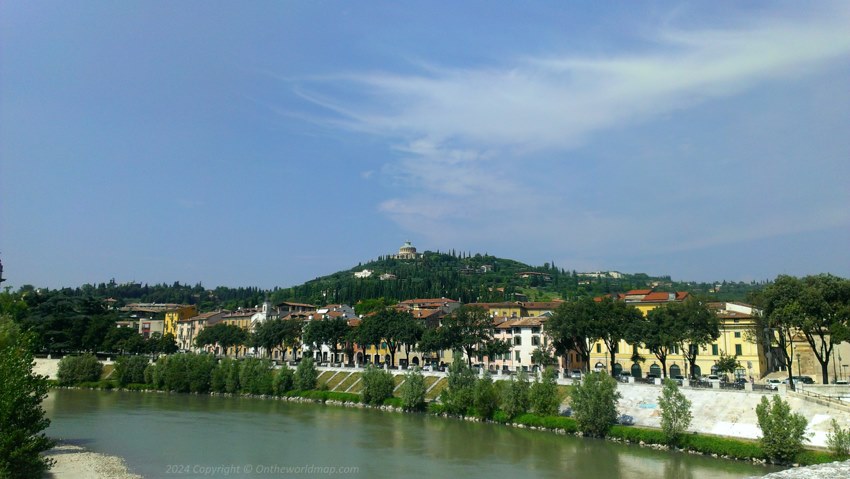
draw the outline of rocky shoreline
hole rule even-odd
[[[55,464],[43,477],[47,479],[142,479],[142,476],[129,472],[125,462],[122,458],[98,453],[90,451],[80,446],[60,442],[57,446],[42,454],[54,460]]]

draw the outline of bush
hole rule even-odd
[[[679,438],[689,426],[692,420],[691,407],[691,403],[678,388],[677,384],[673,380],[666,378],[663,382],[662,392],[658,399],[658,403],[661,411],[661,428],[665,436],[665,443],[670,445],[676,444]]]
[[[243,393],[258,395],[267,395],[272,394],[273,390],[274,373],[271,362],[267,359],[249,358],[242,361],[240,368],[239,381]]]
[[[425,396],[427,389],[423,376],[417,367],[405,374],[405,378],[400,388],[400,392],[402,407],[408,411],[420,411],[424,409],[425,405]]]
[[[534,413],[541,416],[553,416],[558,414],[561,398],[557,387],[557,383],[554,369],[548,367],[543,373],[542,380],[536,381],[531,385],[529,396],[530,409]]]
[[[395,386],[393,376],[388,372],[370,365],[366,369],[362,375],[363,388],[361,393],[363,404],[379,405],[383,404],[384,400],[392,397],[393,391]]]
[[[273,389],[273,393],[279,396],[283,395],[288,391],[292,390],[294,386],[294,371],[285,365],[283,365],[274,376],[272,385]]]
[[[474,388],[476,380],[475,373],[469,368],[467,364],[460,355],[456,355],[452,363],[449,367],[447,378],[448,385],[441,393],[440,398],[449,414],[464,415],[474,406]]]
[[[766,397],[762,398],[756,409],[758,424],[762,432],[760,443],[767,457],[785,463],[791,462],[802,449],[802,443],[806,436],[805,430],[807,423],[806,419],[800,414],[791,412],[789,404],[781,399],[778,395],[774,395],[772,403]]]
[[[294,388],[298,390],[310,390],[315,389],[318,377],[318,372],[314,364],[313,359],[308,357],[301,360],[301,361],[296,369],[294,377]]]
[[[569,433],[575,433],[577,430],[576,423],[574,419],[566,417],[554,416],[544,416],[528,413],[519,416],[513,419],[513,422],[531,427],[540,427],[550,429],[562,429]]]
[[[188,371],[189,391],[195,393],[208,393],[210,390],[212,372],[216,365],[216,360],[212,355],[206,354],[188,354],[187,363]]]
[[[146,382],[144,373],[150,362],[147,356],[121,356],[116,360],[114,369],[116,378],[120,386],[124,387],[132,383],[142,383]]]
[[[427,407],[428,413],[436,415],[441,415],[446,412],[444,404],[439,403],[435,402],[430,402]]]
[[[387,398],[381,403],[386,406],[390,406],[398,408],[402,408],[403,407],[403,403],[401,398],[393,397],[389,397],[391,398]]]
[[[530,387],[527,374],[523,371],[511,379],[503,393],[501,409],[506,413],[508,417],[513,418],[527,412],[530,404],[529,399],[529,395]]]
[[[65,386],[75,385],[84,382],[92,382],[99,381],[103,370],[103,366],[94,355],[88,354],[78,356],[66,356],[59,362],[57,376],[60,385]]]
[[[832,419],[831,423],[832,427],[832,431],[827,435],[827,444],[831,453],[839,459],[846,459],[850,454],[850,429],[842,429],[836,420]]]
[[[149,385],[154,389],[163,389],[164,383],[162,373],[163,368],[158,360],[158,363],[152,363],[148,365],[145,369],[144,373],[144,377],[145,383]]]
[[[491,375],[487,370],[482,377],[475,382],[474,393],[474,407],[479,417],[486,419],[491,419],[498,408],[499,396]]]
[[[605,372],[592,372],[585,375],[581,383],[575,386],[572,392],[571,404],[579,431],[586,435],[604,437],[617,417],[616,402],[622,396],[616,391],[617,382]]]

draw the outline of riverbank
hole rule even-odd
[[[47,457],[52,458],[55,462],[54,466],[44,475],[44,479],[141,479],[141,476],[129,472],[123,458],[93,452],[76,445],[65,443],[60,443],[55,447],[43,454]]]

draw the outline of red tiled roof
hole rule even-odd
[[[398,304],[410,304],[431,303],[440,303],[438,304],[447,303],[457,303],[458,301],[447,298],[432,298],[428,299],[413,299],[402,301]]]
[[[670,298],[670,293],[664,292],[654,292],[647,294],[643,297],[642,301],[651,302],[651,301],[655,302],[660,301],[668,301]]]
[[[652,291],[651,289],[643,289],[641,290],[632,290],[625,293],[625,295],[629,296],[636,295],[647,295],[653,292]]]

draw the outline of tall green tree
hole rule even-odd
[[[236,325],[223,323],[219,323],[202,330],[197,336],[195,340],[197,346],[202,347],[214,345],[220,346],[225,354],[230,347],[244,345],[248,339],[248,334],[246,330]]]
[[[594,320],[595,305],[592,298],[587,297],[572,301],[565,302],[559,306],[546,323],[546,330],[551,339],[557,353],[563,356],[574,350],[580,358],[582,363],[589,364],[592,342],[596,337],[596,326]]]
[[[758,420],[758,425],[762,432],[762,436],[759,441],[765,453],[770,458],[785,463],[792,462],[798,453],[802,451],[802,444],[806,437],[807,420],[798,413],[792,413],[789,404],[781,399],[778,395],[774,395],[771,402],[764,395],[756,408],[756,412]]]
[[[593,316],[595,336],[603,341],[608,351],[610,359],[610,372],[612,376],[615,374],[616,358],[619,343],[623,340],[629,338],[636,324],[641,323],[644,318],[641,312],[633,306],[621,301],[615,301],[608,297],[604,297],[598,301],[594,301]]]
[[[654,354],[661,364],[662,376],[667,378],[667,358],[681,342],[685,334],[684,330],[686,326],[683,321],[679,321],[679,316],[675,314],[673,309],[669,308],[665,304],[648,312],[646,318],[639,322],[634,337],[640,338],[647,349]]]
[[[410,326],[405,323],[415,321],[409,312],[389,308],[381,310],[373,315],[367,316],[363,319],[359,327],[359,333],[360,343],[366,345],[378,345],[384,342],[390,353],[390,363],[395,365],[395,356],[398,349],[405,339],[406,329]]]
[[[478,351],[487,351],[490,344],[496,341],[493,336],[494,328],[493,322],[486,310],[476,306],[462,306],[444,319],[442,324],[444,344],[448,349],[463,351],[467,358],[467,365],[471,366],[473,357],[477,355]]]
[[[343,343],[349,330],[348,321],[340,317],[335,318],[315,320],[308,322],[304,329],[303,338],[303,342],[310,345],[316,351],[320,350],[322,345],[327,345],[331,350],[334,356],[334,362],[339,350],[340,344]]]
[[[617,390],[617,381],[607,373],[601,372],[591,372],[584,375],[581,383],[575,386],[571,394],[571,403],[578,429],[586,435],[598,437],[604,437],[617,417],[617,401],[621,396]]]
[[[48,392],[47,378],[33,372],[34,363],[31,347],[31,336],[21,332],[9,316],[0,315],[0,393],[0,477],[19,478],[40,477],[42,473],[52,466],[53,460],[39,454],[53,447],[54,443],[43,431],[49,426],[50,421],[45,416],[42,403]]]
[[[809,276],[796,281],[797,291],[788,300],[797,305],[798,314],[794,323],[805,338],[820,365],[823,384],[829,384],[829,365],[835,345],[850,339],[850,280],[824,274],[825,275]]]
[[[704,299],[691,296],[681,303],[669,303],[664,306],[669,314],[673,316],[677,329],[681,329],[678,346],[683,357],[689,364],[689,373],[692,378],[696,377],[695,368],[699,352],[702,348],[718,339],[720,335],[720,322],[716,313],[708,308],[707,303]]]

